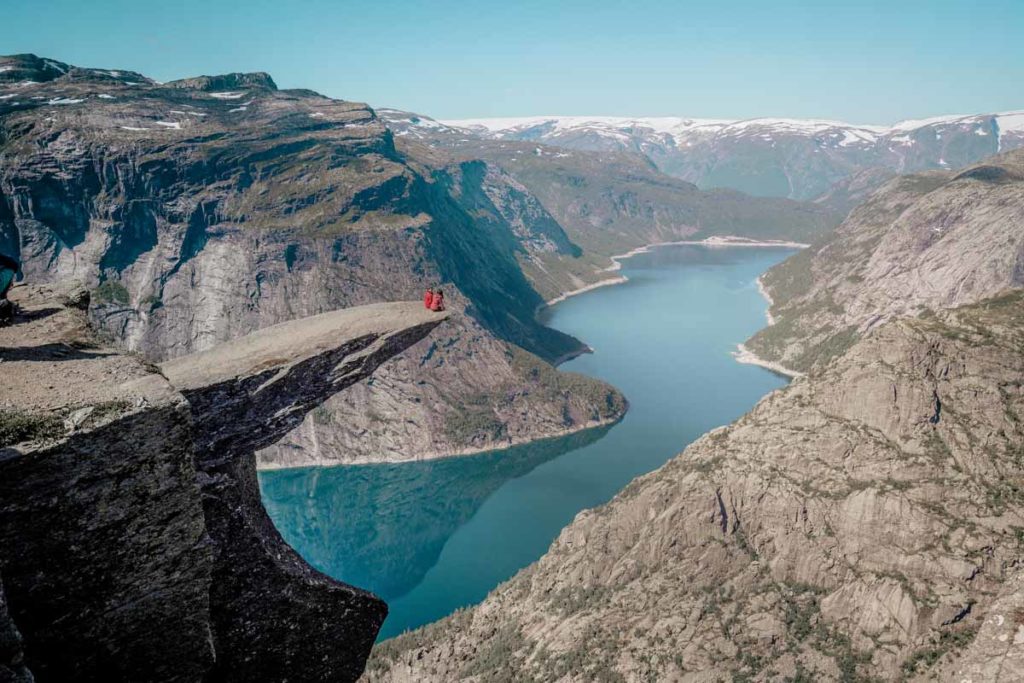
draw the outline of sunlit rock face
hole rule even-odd
[[[851,213],[830,239],[822,241],[766,273],[761,280],[772,301],[771,312],[774,323],[754,336],[746,345],[762,357],[801,371],[820,365],[842,352],[866,331],[893,317],[923,313],[976,302],[1024,284],[1024,150],[1014,150],[958,172],[932,172],[897,177],[882,187]]]
[[[939,673],[939,680],[960,680],[959,671],[1019,672],[1020,652],[1008,614],[1020,601],[1018,569],[1024,550],[1020,534],[1012,532],[1024,516],[1020,455],[1024,442],[1024,397],[1019,380],[1024,376],[1024,299],[1019,291],[923,319],[899,319],[875,328],[831,364],[766,397],[750,413],[729,426],[712,431],[659,470],[633,482],[609,504],[580,514],[539,561],[493,591],[481,605],[378,646],[368,668],[368,681],[445,681],[495,678],[552,680],[637,679],[674,680],[806,675],[814,680],[849,680],[852,675],[891,681]],[[993,680],[1015,680],[1016,672]]]

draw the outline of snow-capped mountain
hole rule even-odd
[[[837,182],[867,168],[881,168],[900,173],[961,167],[996,153],[1024,146],[1024,111],[991,114],[946,116],[903,122],[890,126],[858,125],[826,120],[770,118],[742,120],[697,119],[677,117],[640,118],[563,116],[451,120],[432,123],[491,139],[524,140],[577,149],[596,150],[629,150],[644,153],[665,172],[690,181],[702,187],[730,187],[757,195],[810,199],[823,195]]]

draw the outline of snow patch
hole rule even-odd
[[[61,98],[50,99],[47,103],[49,105],[67,105],[80,103],[86,101],[83,99]]]
[[[180,130],[181,128],[181,122],[163,121],[161,120],[154,122],[158,125],[173,129]]]
[[[130,131],[146,131],[151,129],[141,127],[125,126],[121,126],[122,129]]]
[[[229,110],[228,109],[229,113],[240,112],[246,111],[248,107],[243,105]]]
[[[997,124],[1001,132],[1015,132],[1024,133],[1024,111],[1019,111],[996,115]]]
[[[239,99],[245,96],[245,92],[216,92],[214,93],[209,93],[209,96],[217,99],[230,100]]]
[[[8,65],[3,65],[5,66],[0,66],[0,73],[2,73],[14,70],[15,67]]]
[[[616,141],[633,141],[644,138],[661,141],[671,137],[679,147],[692,147],[695,141],[726,136],[735,137],[748,135],[774,141],[781,135],[818,136],[837,141],[840,147],[875,144],[888,138],[891,143],[910,145],[915,143],[909,134],[922,128],[957,125],[965,132],[972,130],[979,135],[987,135],[987,122],[994,118],[1001,132],[1024,133],[1024,110],[984,115],[951,115],[903,121],[890,126],[874,125],[857,125],[826,119],[759,118],[740,120],[675,117],[626,117],[546,116],[442,120],[435,122],[424,119],[416,120],[404,112],[397,112],[403,121],[423,126],[443,125],[499,139],[526,138],[557,143],[558,137],[569,133],[590,135]],[[936,131],[936,135],[941,139],[942,132]]]
[[[111,95],[104,93],[100,94],[96,96],[102,99],[115,99],[115,97]]]

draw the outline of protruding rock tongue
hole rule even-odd
[[[388,610],[384,602],[368,592],[343,584],[315,571],[283,541],[262,506],[255,466],[255,451],[271,444],[299,424],[307,413],[332,395],[370,375],[381,363],[422,339],[445,318],[414,303],[379,304],[348,309],[276,325],[206,351],[164,363],[162,371],[191,404],[195,429],[197,474],[200,480],[207,528],[215,551],[210,603],[217,661],[207,678],[216,681],[289,680],[356,680]]]

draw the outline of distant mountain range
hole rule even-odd
[[[997,153],[1024,146],[1024,111],[987,114],[955,115],[900,122],[892,126],[858,125],[826,120],[772,118],[730,120],[665,117],[632,118],[618,117],[552,116],[436,121],[425,116],[409,115],[402,134],[435,138],[444,135],[511,141],[527,141],[573,149],[595,151],[629,151],[643,153],[663,172],[691,182],[702,188],[728,187],[756,195],[808,200],[834,198],[833,186],[868,168],[900,173],[961,168]],[[875,172],[872,177],[887,178],[886,174]],[[836,208],[850,208],[839,201]]]

